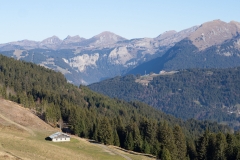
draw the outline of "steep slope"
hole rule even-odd
[[[38,117],[32,113],[30,109],[24,108],[13,102],[4,99],[0,99],[0,131],[0,159],[34,159],[38,160],[43,159],[83,159],[81,160],[97,159],[101,160],[102,159],[126,159],[124,158],[132,159],[136,159],[149,160],[153,158],[146,157],[140,154],[136,155],[121,151],[117,148],[112,146],[106,146],[99,144],[90,143],[85,139],[79,138],[71,134],[71,141],[62,143],[56,143],[44,140],[45,138],[55,132],[59,131],[58,129],[54,128],[47,124]]]
[[[90,85],[88,86],[92,89],[111,97],[115,97],[129,101],[138,100],[146,103],[160,109],[165,112],[184,119],[194,118],[199,119],[209,119],[221,122],[228,121],[229,124],[239,128],[239,111],[240,97],[238,93],[240,92],[240,68],[231,68],[229,69],[196,69],[182,70],[178,72],[163,72],[159,75],[154,74],[138,77],[131,75],[123,77],[118,77]]]
[[[199,27],[186,38],[176,44],[166,52],[163,56],[142,64],[138,66],[132,70],[127,73],[132,74],[141,74],[153,72],[158,73],[162,70],[172,70],[192,68],[221,68],[234,67],[239,66],[240,58],[239,59],[240,51],[239,47],[240,35],[240,30],[239,23],[235,22],[226,23],[219,20],[208,22],[203,24]]]
[[[213,21],[207,22],[203,24],[194,32],[189,36],[189,38],[198,49],[199,47],[199,50],[203,50],[210,47],[215,45],[219,45],[223,43],[224,41],[229,40],[239,35],[240,33],[240,23],[232,21],[229,23],[224,22],[220,20],[215,20]]]

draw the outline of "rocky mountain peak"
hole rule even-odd
[[[41,40],[41,45],[52,44],[59,44],[63,41],[62,40],[58,38],[58,37],[54,35],[54,36],[47,38],[42,41]]]
[[[120,41],[126,40],[126,39],[120,36],[108,31],[105,31],[97,35],[92,38],[91,37],[91,41],[92,41],[96,44],[94,45],[100,44],[104,45],[108,44],[112,44],[117,42]]]
[[[68,35],[63,41],[63,43],[67,44],[69,43],[73,43],[82,42],[80,41],[85,40],[85,38],[81,38],[79,35],[73,36]]]
[[[178,33],[174,30],[169,30],[171,31],[167,31],[161,34],[157,37],[156,38],[156,39],[161,40],[173,35],[173,34]]]
[[[187,37],[199,27],[197,26],[193,26],[193,27],[177,32],[173,30],[168,31],[163,33],[154,39],[158,41],[158,45],[161,46],[172,46],[177,42],[178,42]]]
[[[240,33],[240,26],[238,22],[235,22],[233,21],[229,23],[224,22],[220,20],[215,20],[208,22],[204,23],[194,32],[188,37],[199,50],[203,50],[214,45],[218,45],[229,39],[233,38],[234,37]]]

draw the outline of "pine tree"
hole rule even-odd
[[[235,137],[233,137],[235,136],[231,134],[227,134],[226,139],[227,143],[226,152],[226,156],[227,160],[236,159],[237,154],[236,149],[236,141],[237,141]]]
[[[173,131],[175,142],[177,149],[177,156],[179,160],[185,160],[186,158],[186,154],[187,150],[185,137],[180,126],[178,125],[174,127]]]
[[[214,159],[215,153],[216,139],[216,134],[209,134],[208,142],[207,151],[206,155],[207,153],[207,159]]]
[[[149,154],[150,152],[150,148],[149,144],[146,139],[144,139],[142,149],[144,153]]]
[[[164,147],[169,151],[171,155],[171,159],[177,159],[177,150],[175,142],[174,137],[172,130],[168,125],[166,122],[162,122],[164,123],[160,125],[158,133],[158,139],[159,141],[162,145]]]
[[[208,131],[205,131],[204,135],[199,138],[197,144],[197,150],[198,156],[198,160],[206,160],[207,158],[207,153],[208,141],[209,135]]]
[[[136,123],[133,123],[133,139],[134,147],[134,151],[140,152],[142,147],[142,143],[143,144],[139,129]]]
[[[197,154],[194,142],[192,141],[188,141],[187,146],[187,152],[188,154],[190,159],[192,160],[196,160],[197,158]]]
[[[114,129],[113,136],[113,144],[116,146],[120,146],[120,143],[118,134],[116,130],[117,129]]]
[[[134,149],[134,145],[132,133],[130,132],[128,132],[126,137],[125,144],[124,143],[125,148],[129,150],[133,150]]]
[[[113,142],[113,132],[111,126],[107,117],[104,117],[104,118],[100,120],[98,133],[98,139],[99,141],[104,143],[105,144],[112,144]]]
[[[97,141],[99,141],[98,138],[98,120],[96,120],[96,122],[93,126],[93,139]]]
[[[216,137],[216,141],[215,150],[214,160],[226,160],[225,151],[226,145],[227,147],[226,139],[225,135],[222,133],[218,133]]]
[[[171,156],[169,150],[168,149],[164,147],[162,151],[161,158],[161,160],[171,160]]]

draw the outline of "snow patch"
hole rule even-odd
[[[82,56],[77,56],[73,58],[72,58],[69,60],[67,60],[63,58],[64,62],[70,65],[71,67],[78,68],[79,71],[81,72],[85,71],[86,67],[88,66],[92,66],[96,67],[96,65],[97,67],[96,62],[99,58],[99,53],[97,53],[90,55],[86,54],[80,55]]]
[[[120,64],[124,65],[125,63],[133,58],[131,54],[128,51],[126,47],[118,47],[120,48],[116,48],[110,52],[108,59],[112,64]]]

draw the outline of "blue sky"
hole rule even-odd
[[[226,1],[212,0],[174,0],[148,0],[68,0],[40,0],[36,1],[32,0],[0,0],[0,43],[4,43],[14,41],[26,39],[40,41],[55,34],[61,39],[63,39],[69,35],[73,36],[78,35],[85,38],[89,38],[104,31],[110,31],[128,39],[146,37],[155,37],[167,30],[174,30],[178,31],[216,19],[220,19],[226,22],[233,20],[240,22],[240,12],[239,8],[240,4],[240,0],[230,0]]]

